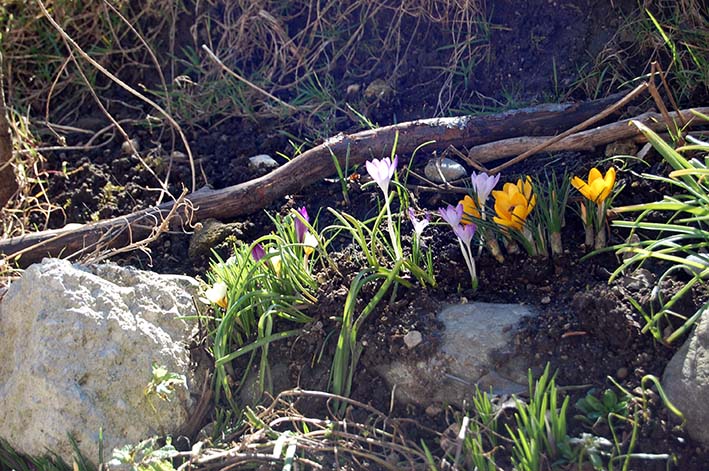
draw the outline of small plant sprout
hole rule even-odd
[[[599,249],[605,247],[607,238],[606,231],[606,217],[612,191],[615,184],[616,172],[612,166],[603,176],[599,169],[595,167],[589,171],[588,181],[585,181],[576,175],[571,179],[571,183],[588,201],[588,207],[585,202],[580,203],[580,211],[585,229],[585,246],[592,247]]]
[[[374,159],[365,163],[367,171],[376,184],[380,187],[384,195],[387,218],[388,229],[395,255],[397,260],[402,258],[402,252],[401,245],[395,231],[390,205],[389,186],[391,180],[395,173],[398,162],[398,156],[394,156],[393,161],[390,158]]]
[[[547,242],[553,256],[563,254],[563,247],[561,231],[565,224],[564,218],[570,187],[570,183],[568,178],[565,174],[561,179],[557,179],[556,174],[552,172],[552,175],[546,174],[543,179],[535,179],[534,183],[538,209],[535,213],[537,225],[536,229],[537,251],[547,254]]]
[[[144,394],[154,412],[158,412],[153,403],[151,398],[156,397],[161,400],[169,402],[174,398],[177,387],[186,388],[186,376],[168,371],[166,367],[153,362],[152,365],[152,376],[151,380],[144,389]]]
[[[511,231],[520,237],[517,238],[524,244],[530,256],[535,254],[533,238],[531,233],[525,226],[526,221],[536,204],[537,198],[533,191],[531,177],[527,176],[524,180],[518,179],[516,183],[505,183],[502,190],[492,191],[493,198],[495,199],[494,207],[496,215],[493,219],[502,229],[505,234],[509,236]],[[508,250],[513,251],[513,245],[508,245]]]
[[[471,284],[474,291],[478,286],[478,281],[476,272],[475,261],[472,253],[471,242],[477,227],[474,223],[462,224],[464,213],[463,204],[459,203],[455,209],[452,205],[448,205],[447,208],[440,208],[439,213],[444,221],[450,225],[458,239],[459,245],[471,277]]]

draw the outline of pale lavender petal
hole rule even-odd
[[[500,180],[500,174],[493,176],[491,176],[483,172],[479,174],[473,172],[471,175],[471,182],[480,207],[483,207],[485,202],[494,188]]]
[[[394,174],[398,163],[398,157],[395,157],[393,163],[390,158],[378,159],[373,159],[365,163],[367,171],[372,178],[382,190],[387,195],[390,181]]]
[[[457,237],[467,246],[469,246],[476,230],[476,224],[467,224],[463,225],[459,224],[454,226],[453,225],[453,230]]]
[[[452,226],[459,225],[462,219],[462,205],[458,205],[456,208],[451,205],[449,205],[445,208],[439,208],[439,213],[442,219]],[[460,207],[461,211],[459,212],[457,208]]]

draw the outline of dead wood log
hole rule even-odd
[[[574,134],[546,147],[542,152],[577,151],[592,151],[595,147],[617,141],[631,138],[639,142],[646,142],[643,136],[630,122],[638,121],[644,124],[654,131],[663,131],[667,129],[667,125],[661,113],[648,112],[633,118],[623,120]],[[552,137],[539,137],[525,136],[500,140],[476,146],[468,152],[467,157],[468,163],[472,165],[484,163],[521,154],[546,142]],[[682,111],[669,113],[670,120],[685,122],[687,127],[709,124],[693,115],[690,110],[680,110]],[[709,114],[709,107],[692,109],[703,114]]]
[[[336,155],[341,165],[345,166],[345,156],[349,154],[349,165],[360,164],[370,158],[390,155],[397,134],[398,140],[396,151],[399,155],[409,155],[424,142],[433,142],[427,149],[444,149],[450,146],[470,146],[522,135],[548,135],[557,133],[598,114],[617,101],[624,94],[618,94],[598,100],[581,103],[544,105],[490,115],[427,119],[403,123],[349,135],[339,135],[307,151],[266,175],[244,183],[218,190],[204,189],[190,194],[186,199],[195,211],[179,212],[172,222],[185,224],[209,218],[229,219],[253,213],[286,194],[293,194],[336,172],[332,157]],[[173,202],[161,205],[114,219],[83,225],[78,228],[43,231],[0,241],[0,252],[21,266],[26,266],[46,256],[60,256],[69,257],[77,253],[84,253],[98,246],[105,248],[127,244],[148,236],[172,210]]]

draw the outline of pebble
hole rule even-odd
[[[121,152],[126,155],[132,155],[134,147],[136,154],[140,149],[140,145],[138,139],[134,138],[124,142],[121,146]]]
[[[359,84],[351,84],[347,86],[346,91],[346,95],[349,96],[353,96],[359,93],[360,89],[361,88]]]
[[[250,157],[249,158],[249,166],[254,169],[263,168],[271,169],[279,166],[278,162],[270,156],[266,154],[262,154]]]
[[[430,417],[434,417],[440,414],[443,410],[439,405],[436,404],[432,404],[427,407],[426,406],[425,413]]]
[[[551,300],[550,296],[545,296],[541,299],[541,303],[544,304],[548,304],[552,301]]]
[[[685,272],[690,276],[699,275],[709,267],[709,255],[705,254],[701,254],[697,255],[690,255],[685,258],[689,263],[696,264],[702,267],[702,268],[690,265],[684,265],[682,266]],[[700,278],[706,279],[709,275],[705,274],[705,275]]]
[[[422,343],[423,339],[422,334],[416,330],[412,330],[405,335],[403,339],[405,344],[408,349],[412,349]]]
[[[616,373],[616,377],[621,380],[625,379],[628,375],[629,372],[627,367],[622,367],[618,369]]]
[[[451,182],[467,176],[466,169],[460,164],[448,158],[436,159],[429,160],[424,170],[425,177],[430,180],[437,183]],[[440,166],[440,173],[439,170],[439,164]]]
[[[172,152],[170,158],[176,160],[181,161],[185,161],[189,160],[188,156],[184,153],[178,150],[176,150]]]

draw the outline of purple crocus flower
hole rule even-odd
[[[265,251],[262,245],[259,243],[254,246],[251,251],[251,255],[253,259],[257,262],[265,256]]]
[[[451,227],[455,227],[456,225],[460,225],[463,215],[463,206],[461,202],[455,207],[449,205],[445,208],[439,208],[439,213],[443,220],[447,222]]]
[[[395,156],[392,162],[391,158],[375,159],[367,161],[365,165],[368,173],[381,189],[385,195],[388,195],[388,188],[397,166],[398,162],[398,156]]]
[[[297,240],[300,244],[304,241],[305,235],[308,231],[307,227],[300,218],[296,217],[294,222],[295,226],[295,231]],[[309,223],[309,218],[306,207],[302,207],[297,209],[298,212],[302,218],[305,222]]]
[[[460,202],[456,208],[450,205],[444,209],[439,207],[439,212],[441,216],[452,228],[458,240],[461,250],[463,256],[471,276],[471,280],[473,289],[477,289],[478,284],[475,263],[472,253],[471,245],[472,239],[477,228],[475,224],[461,224],[463,213],[463,204]]]
[[[471,177],[471,181],[474,193],[478,199],[479,208],[483,208],[485,203],[491,192],[500,180],[500,174],[493,176],[491,176],[486,173],[482,172],[478,174],[476,172],[472,172]]]

